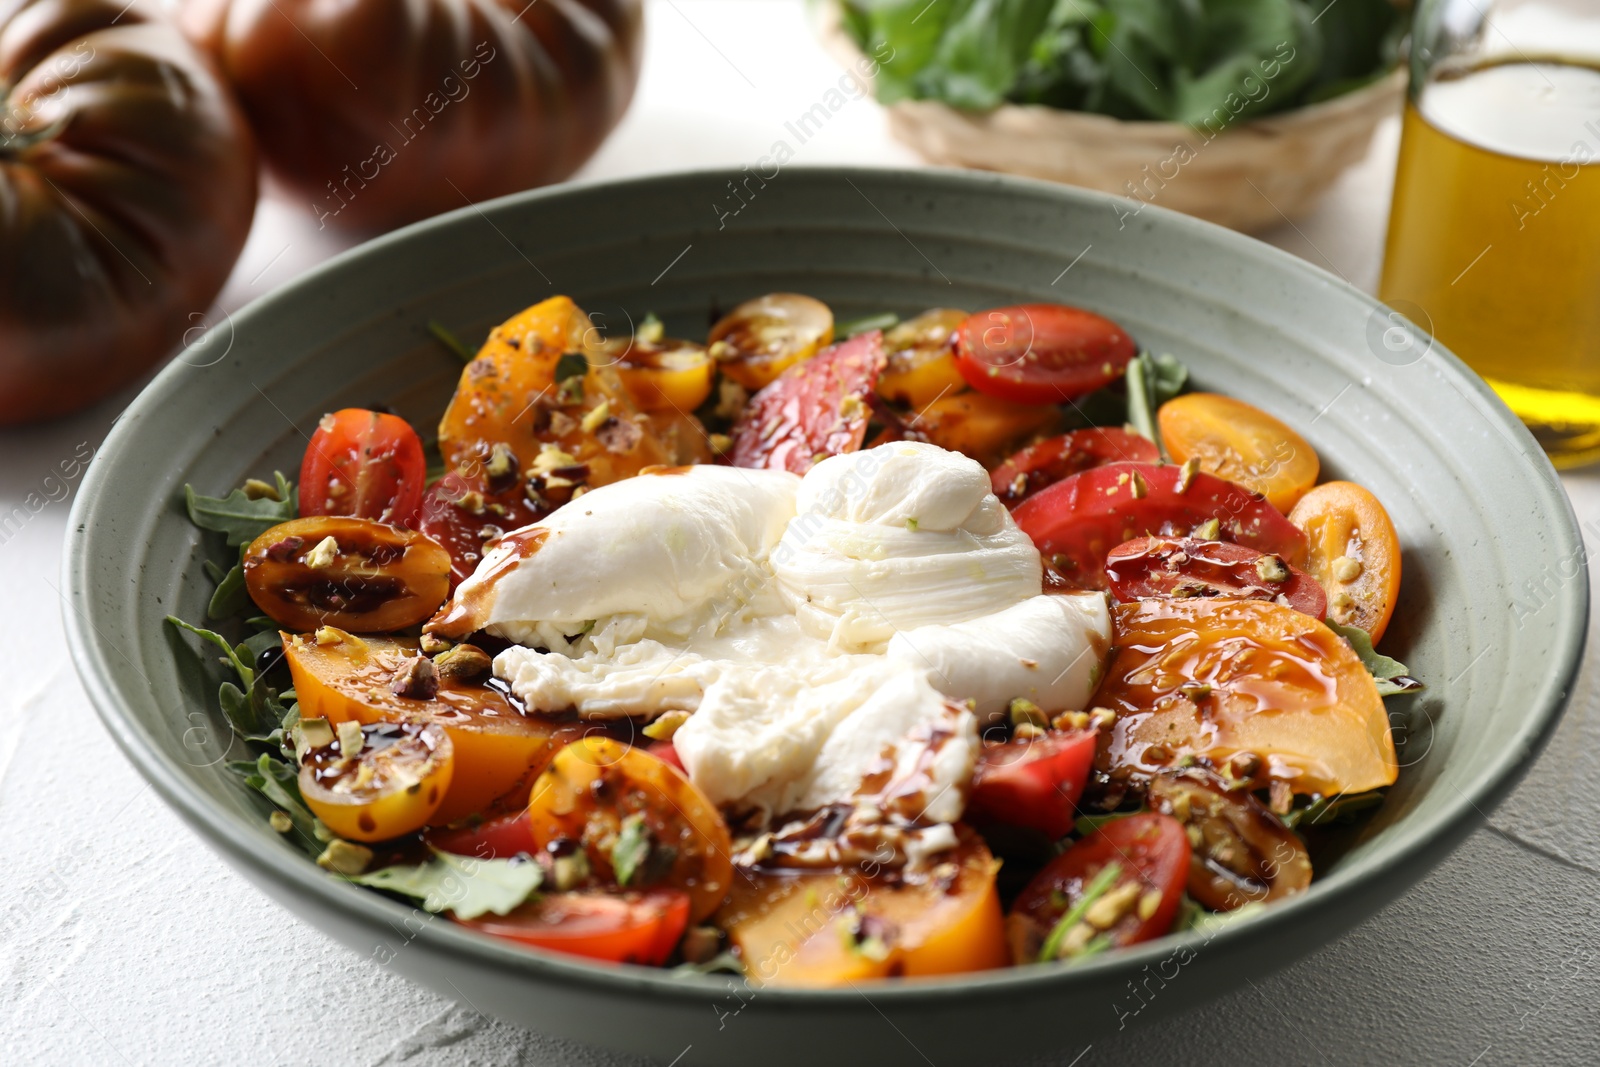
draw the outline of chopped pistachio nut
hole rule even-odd
[[[1058,730],[1083,730],[1088,728],[1090,724],[1090,717],[1086,712],[1078,711],[1067,711],[1059,714],[1052,719],[1052,726]]]
[[[712,450],[716,455],[727,455],[732,449],[733,442],[731,436],[721,433],[711,433],[709,437],[709,443]]]
[[[1360,562],[1347,556],[1341,555],[1334,560],[1331,568],[1333,576],[1339,581],[1348,583],[1358,579],[1364,569]]]
[[[276,486],[254,477],[246,480],[243,486],[243,492],[247,499],[254,500],[267,499],[275,501],[282,501]]]
[[[905,524],[908,531],[913,532],[917,532],[920,525],[919,519],[915,517],[909,517],[905,520]]]
[[[1016,740],[1025,741],[1038,739],[1046,736],[1046,729],[1030,722],[1025,722],[1013,727],[1013,736]]]
[[[502,479],[516,472],[515,456],[507,445],[502,442],[497,442],[493,447],[490,457],[485,468],[487,475],[492,479]]]
[[[684,960],[689,963],[704,963],[716,956],[721,944],[721,934],[717,928],[710,926],[698,926],[690,928],[685,934],[680,947]]]
[[[1274,779],[1269,785],[1269,805],[1274,814],[1283,815],[1291,811],[1293,807],[1293,791],[1289,782],[1279,779]]]
[[[555,858],[552,865],[552,875],[556,888],[563,892],[575,889],[589,879],[591,872],[591,866],[585,851],[580,848],[569,853]]]
[[[1266,554],[1257,558],[1255,569],[1258,576],[1263,582],[1280,583],[1287,581],[1290,576],[1290,572],[1282,559],[1276,555]]]
[[[652,313],[647,313],[639,323],[635,331],[635,338],[642,343],[652,345],[659,343],[664,336],[664,323]]]
[[[434,656],[447,651],[455,645],[452,641],[431,633],[424,633],[421,637],[419,647],[423,653]]]
[[[686,711],[674,710],[666,712],[644,727],[642,731],[644,735],[654,740],[670,740],[681,726],[688,721],[689,715]]]
[[[1198,850],[1204,846],[1204,836],[1199,826],[1194,824],[1188,824],[1185,828],[1186,835],[1192,848]]]
[[[557,396],[558,402],[564,405],[575,405],[581,403],[584,398],[584,374],[575,374],[561,381],[557,390]]]
[[[274,831],[281,834],[288,833],[293,827],[293,821],[284,811],[275,810],[269,814],[268,823]]]
[[[1179,470],[1179,478],[1175,487],[1177,493],[1184,493],[1192,482],[1199,469],[1199,458],[1192,456],[1184,461]]]
[[[492,658],[483,650],[472,644],[460,644],[435,657],[433,663],[441,679],[465,683],[472,683],[488,675],[492,669]]]
[[[1133,499],[1142,499],[1146,497],[1148,490],[1146,481],[1142,474],[1137,471],[1133,471],[1131,479],[1131,491]]]
[[[1185,790],[1177,790],[1170,803],[1170,814],[1181,822],[1187,823],[1192,815],[1190,793]]]
[[[532,473],[539,476],[549,475],[551,471],[564,467],[575,466],[578,462],[576,458],[553,444],[546,443],[542,447],[540,453],[534,458],[531,468]]]
[[[304,559],[304,564],[311,569],[321,569],[333,564],[339,553],[339,547],[335,538],[330,535],[319,542]]]
[[[300,732],[310,746],[314,748],[324,747],[332,743],[335,737],[334,731],[328,720],[323,717],[301,719],[298,724]]]
[[[1089,710],[1090,719],[1097,730],[1109,728],[1115,724],[1117,716],[1112,709],[1101,707],[1096,707]]]
[[[337,838],[328,843],[326,848],[316,859],[317,866],[350,877],[364,872],[372,860],[374,852],[366,847]]]
[[[1250,779],[1260,772],[1263,761],[1258,754],[1248,751],[1235,752],[1226,765],[1226,769],[1230,776],[1239,779]]]
[[[867,411],[866,406],[860,397],[852,393],[842,398],[839,407],[839,414],[842,419],[849,421],[865,418]]]
[[[1341,591],[1334,594],[1330,599],[1329,604],[1336,619],[1341,620],[1347,617],[1356,605],[1354,599],[1347,593]]]
[[[1130,881],[1118,885],[1093,902],[1083,916],[1086,922],[1097,929],[1104,930],[1116,925],[1135,905],[1142,891],[1141,884],[1137,881]]]
[[[572,487],[575,483],[571,480],[567,478],[553,475],[548,475],[545,480],[546,487],[551,489]]]
[[[1027,477],[1025,473],[1020,472],[1014,476],[1010,483],[1009,490],[1012,495],[1020,497],[1026,492],[1027,486]]]
[[[314,636],[315,644],[319,646],[331,646],[343,643],[346,635],[342,630],[329,626],[322,626],[316,631]]]
[[[1140,896],[1137,906],[1137,913],[1141,921],[1149,921],[1154,915],[1162,903],[1164,893],[1157,889],[1149,889]]]
[[[396,673],[390,683],[390,691],[401,698],[420,700],[431,700],[437,695],[439,686],[439,673],[432,660],[419,655],[406,661]]]
[[[749,398],[749,393],[740,385],[729,378],[723,378],[719,384],[717,405],[714,410],[715,416],[732,421],[742,413]],[[711,353],[713,358],[717,358],[717,345],[713,345]]]
[[[608,400],[602,399],[599,404],[587,412],[581,420],[581,427],[584,433],[592,433],[611,416],[611,408]]]
[[[347,720],[337,724],[336,731],[341,753],[344,757],[349,758],[359,755],[364,746],[364,736],[360,723],[354,720]]]
[[[1041,729],[1048,727],[1049,723],[1049,718],[1038,705],[1028,699],[1019,697],[1011,701],[1008,708],[1008,716],[1013,726],[1020,726],[1026,724],[1032,725]]]
[[[708,353],[712,359],[721,362],[729,361],[740,358],[740,353],[733,345],[725,340],[717,340],[709,346]]]
[[[1179,686],[1178,692],[1192,701],[1198,701],[1209,697],[1212,692],[1212,686],[1208,683],[1200,681],[1187,681]]]
[[[1216,540],[1220,533],[1220,521],[1214,517],[1194,529],[1193,533],[1195,537],[1204,540]]]
[[[580,485],[574,488],[570,498],[572,500],[576,500],[587,492],[589,488]]]

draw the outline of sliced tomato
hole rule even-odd
[[[1143,537],[1119,545],[1107,555],[1106,572],[1111,593],[1123,602],[1147,598],[1232,597],[1277,601],[1320,621],[1326,617],[1326,596],[1314,577],[1274,555],[1231,543],[1190,538]]]
[[[358,517],[401,526],[410,525],[422,500],[426,464],[420,439],[409,423],[396,415],[349,407],[324,416],[309,441],[302,463],[299,487],[299,511],[302,516],[334,515]]]
[[[678,771],[687,775],[687,771],[681,757],[671,741],[655,741],[645,750],[651,755],[667,763]]]
[[[1082,309],[1058,304],[1038,303],[994,309],[970,315],[956,332],[956,355],[961,374],[973,388],[1017,403],[1054,404],[1086,395],[1120,378],[1137,351],[1131,339],[1115,322]]]
[[[295,519],[269,528],[247,547],[242,563],[246,589],[260,610],[284,627],[305,632],[326,626],[362,633],[388,632],[412,626],[430,617],[448,595],[449,555],[438,543],[421,533],[358,518],[313,516]]]
[[[884,399],[918,411],[947,394],[961,392],[968,387],[957,366],[954,351],[954,333],[967,318],[967,312],[946,308],[934,308],[891,328],[883,336],[888,357],[885,369],[877,384],[878,393]]]
[[[518,811],[472,824],[465,823],[430,831],[427,835],[428,843],[442,851],[485,859],[507,859],[520,854],[534,855],[538,851],[531,833],[528,811],[524,808]]]
[[[489,546],[503,534],[538,521],[548,513],[548,509],[535,506],[526,495],[516,475],[512,475],[510,487],[494,492],[483,478],[471,479],[459,472],[450,472],[427,490],[418,512],[417,528],[445,548],[451,559],[450,590],[472,574]]]
[[[1235,398],[1209,393],[1190,393],[1165,402],[1157,413],[1161,438],[1174,462],[1181,463],[1193,458],[1201,469],[1264,494],[1272,505],[1286,514],[1315,483],[1321,466],[1317,454],[1302,437],[1271,415]]]
[[[543,949],[597,960],[653,966],[664,965],[681,939],[690,915],[689,894],[672,888],[657,888],[639,892],[580,891],[543,894],[503,916],[488,914],[472,920],[455,920],[482,933]]]
[[[1175,920],[1189,872],[1191,847],[1183,825],[1171,816],[1152,812],[1118,818],[1081,840],[1046,865],[1017,898],[1012,911],[1009,931],[1017,963],[1081,957],[1105,947],[1120,947],[1166,935]],[[1095,897],[1086,914],[1078,906],[1090,892]],[[1060,930],[1062,920],[1080,912],[1069,926]]]
[[[1234,910],[1248,903],[1278,900],[1303,892],[1312,882],[1311,860],[1301,839],[1247,790],[1233,787],[1212,772],[1198,767],[1156,776],[1147,787],[1147,802],[1152,809],[1173,816],[1183,823],[1193,849],[1187,885],[1189,894],[1203,906],[1220,911]]]
[[[802,475],[823,457],[860,450],[870,418],[869,401],[886,360],[881,331],[874,330],[851,338],[786,371],[752,398],[733,427],[731,464],[738,467],[784,469]]]
[[[1307,568],[1326,590],[1333,619],[1342,625],[1355,626],[1367,631],[1375,643],[1383,636],[1396,604],[1401,577],[1401,555],[1397,532],[1385,508],[1371,492],[1353,482],[1333,481],[1317,487],[1303,497],[1289,516],[1306,534],[1310,543]]]
[[[1024,501],[1013,513],[1018,525],[1036,543],[1048,566],[1068,588],[1106,589],[1105,558],[1112,548],[1141,536],[1185,536],[1216,518],[1218,527],[1217,538],[1276,555],[1297,566],[1305,561],[1306,543],[1303,533],[1256,493],[1201,471],[1190,475],[1178,466],[1115,462],[1071,476]]]
[[[1053,732],[1029,740],[1016,740],[986,747],[979,756],[966,816],[978,824],[989,822],[1035,828],[1053,839],[1062,837],[1071,831],[1078,813],[1076,809],[1092,768],[1096,747],[1096,735],[1093,731]]]
[[[344,730],[329,743],[307,751],[301,763],[298,785],[305,803],[337,836],[358,841],[378,841],[409,834],[423,827],[437,810],[451,783],[454,768],[453,747],[448,735],[436,725],[424,723],[382,723]]]
[[[740,304],[713,325],[708,337],[709,352],[726,376],[752,392],[766,387],[789,368],[813,357],[833,339],[834,321],[831,308],[814,298],[795,293],[772,293]]]
[[[1370,674],[1347,643],[1324,624],[1286,606],[1260,600],[1190,598],[1135,601],[1113,611],[1115,653],[1093,701],[1119,716],[1097,756],[1097,768],[1115,777],[1142,778],[1168,770],[1190,758],[1223,767],[1238,759],[1261,768],[1259,781],[1278,780],[1300,794],[1360,793],[1394,783],[1398,769],[1388,716]]]
[[[1009,508],[1014,508],[1024,500],[1043,489],[1072,475],[1113,462],[1158,463],[1161,454],[1155,444],[1146,438],[1116,427],[1093,427],[1077,430],[1039,442],[1016,453],[991,473],[993,492]]]
[[[924,407],[906,422],[906,429],[943,448],[963,453],[990,469],[1023,444],[1040,436],[1059,432],[1063,416],[1057,407],[1014,403],[982,392],[948,393]]]

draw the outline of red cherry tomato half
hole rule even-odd
[[[409,525],[419,508],[425,484],[425,461],[420,440],[413,428],[399,416],[351,407],[324,416],[308,444],[301,467],[299,490],[300,516],[353,516],[395,525]]]
[[[1084,589],[1106,589],[1105,558],[1112,548],[1141,536],[1185,536],[1217,518],[1216,538],[1277,555],[1297,567],[1305,560],[1306,536],[1256,493],[1200,471],[1187,478],[1180,466],[1113,462],[1066,478],[1024,501],[1012,514],[1022,530],[1028,534],[1064,587]]]
[[[1148,598],[1231,597],[1277,601],[1319,620],[1326,618],[1327,598],[1320,584],[1305,572],[1274,555],[1235,544],[1191,538],[1142,537],[1119,545],[1107,555],[1106,572],[1111,592],[1121,602]]]
[[[803,474],[822,458],[860,450],[871,416],[869,404],[886,361],[882,331],[873,330],[833,345],[806,361],[790,367],[751,398],[732,429],[731,465],[739,467],[779,469]]]
[[[975,822],[990,822],[1035,828],[1053,839],[1065,836],[1072,828],[1078,813],[1076,806],[1087,782],[1096,750],[1096,735],[1091,731],[1051,733],[1028,740],[1016,740],[984,748],[978,761],[967,816]]]
[[[503,916],[487,915],[458,923],[483,933],[543,949],[600,960],[660,966],[668,959],[684,933],[690,913],[690,896],[684,891],[671,888],[659,888],[641,892],[587,891],[544,894]]]
[[[482,479],[470,479],[458,472],[451,472],[430,487],[422,499],[416,520],[417,528],[447,549],[451,559],[450,590],[473,573],[485,552],[487,543],[507,532],[537,521],[547,513],[536,508],[528,501],[519,482],[497,493],[489,490]]]
[[[1050,958],[1068,958],[1092,950],[1097,939],[1108,939],[1112,948],[1157,938],[1171,930],[1189,874],[1191,848],[1183,824],[1171,816],[1152,812],[1131,815],[1111,821],[1055,858],[1025,887],[1013,906],[1011,935],[1018,962]],[[1096,898],[1110,915],[1091,915],[1052,937],[1061,919],[1077,905],[1092,887],[1100,890]],[[1103,871],[1115,863],[1114,876],[1102,876]]]
[[[461,825],[429,831],[427,837],[429,843],[442,851],[485,859],[508,859],[519,854],[535,855],[538,850],[530,829],[530,817],[526,807],[516,812],[484,821],[475,825]]]
[[[955,334],[958,370],[971,387],[1003,399],[1020,403],[1051,404],[1081,397],[1118,379],[1136,353],[1133,341],[1116,323],[1088,311],[1063,305],[1040,303],[994,309],[969,316]]]
[[[664,740],[654,742],[647,747],[646,751],[651,755],[667,763],[686,776],[688,772],[672,742]]]
[[[1075,474],[1112,462],[1157,463],[1160,459],[1159,449],[1154,443],[1143,437],[1115,427],[1093,427],[1077,430],[1042,441],[1014,454],[991,473],[993,492],[1009,508],[1014,508],[1024,500],[1048,486]]]

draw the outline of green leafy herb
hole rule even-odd
[[[1279,818],[1292,829],[1312,825],[1327,825],[1352,821],[1361,814],[1383,802],[1384,795],[1379,789],[1357,794],[1340,794],[1318,797],[1304,807],[1297,807]]]
[[[247,544],[271,527],[296,517],[298,513],[297,497],[293,486],[280,471],[274,473],[279,500],[264,495],[253,499],[242,489],[236,489],[223,498],[210,497],[197,494],[191,485],[185,485],[186,506],[191,521],[203,529],[226,534],[228,546],[237,547]]]
[[[169,615],[167,621],[222,649],[226,654],[218,659],[235,672],[239,684],[226,680],[219,688],[219,704],[234,731],[248,741],[272,744],[281,743],[283,723],[291,711],[282,702],[278,693],[257,674],[254,666],[261,652],[280,645],[281,639],[275,629],[259,632],[236,645],[219,633],[195,626]]]
[[[416,899],[424,910],[434,913],[450,910],[459,919],[472,919],[489,912],[504,915],[525,902],[537,892],[543,881],[543,872],[538,863],[523,859],[484,859],[434,850],[432,858],[423,864],[391,866],[351,877],[355,883]]]
[[[1247,902],[1238,908],[1224,912],[1208,911],[1185,894],[1181,902],[1172,932],[1197,931],[1208,934],[1213,934],[1222,928],[1263,909],[1265,905],[1257,901]]]
[[[1081,921],[1095,902],[1112,888],[1121,876],[1123,866],[1115,861],[1104,866],[1089,882],[1078,901],[1058,921],[1044,941],[1038,958],[1040,963],[1054,961],[1059,957],[1064,939],[1069,931]]]
[[[442,324],[435,320],[431,320],[426,324],[429,332],[464,363],[470,363],[475,357],[475,353],[464,344],[455,334]]]
[[[1141,807],[1135,810],[1123,811],[1117,811],[1101,814],[1080,816],[1075,820],[1074,829],[1079,836],[1086,836],[1097,831],[1108,824],[1129,816],[1142,813],[1145,809]]]
[[[731,951],[724,950],[710,959],[700,963],[685,962],[671,969],[669,973],[675,976],[704,975],[717,973],[744,974],[744,967],[741,958]]]
[[[212,620],[217,620],[230,618],[243,612],[252,605],[245,583],[242,562],[220,576],[207,609],[207,617]]]
[[[296,771],[292,766],[267,754],[262,754],[256,760],[229,762],[228,768],[242,777],[246,785],[260,792],[291,819],[291,833],[298,844],[315,858],[335,836],[306,808],[299,790]]]
[[[559,384],[565,383],[568,379],[586,374],[588,369],[588,362],[585,354],[568,352],[560,356],[557,362],[554,373],[554,380]]]
[[[847,321],[836,326],[836,338],[845,339],[873,330],[889,330],[900,322],[899,316],[890,311]]]
[[[1341,625],[1330,618],[1325,621],[1328,626],[1347,641],[1373,677],[1380,695],[1387,696],[1419,691],[1425,687],[1422,682],[1411,676],[1405,664],[1375,651],[1369,634],[1361,628]]]
[[[1147,352],[1141,352],[1127,367],[1126,376],[1128,424],[1138,433],[1156,444],[1164,458],[1169,458],[1161,441],[1156,416],[1159,407],[1181,392],[1187,383],[1188,373],[1187,367],[1170,354],[1153,357]]]
[[[611,850],[611,863],[619,885],[627,887],[646,864],[653,847],[652,835],[642,816],[636,813],[623,820],[617,839]]]
[[[843,0],[845,31],[880,65],[875,77],[878,100],[933,99],[962,109],[987,110],[1009,101],[1104,114],[1122,119],[1177,121],[1213,135],[1240,119],[1293,108],[1352,89],[1393,68],[1406,20],[1397,5],[1380,0],[1160,0]]]
[[[216,632],[192,625],[174,616],[168,615],[166,621],[215,645],[225,653],[220,661],[233,669],[244,687],[248,688],[254,680],[255,674],[253,666],[254,656],[244,644],[235,646],[224,636]]]

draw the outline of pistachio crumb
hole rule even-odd
[[[1358,579],[1364,570],[1360,562],[1348,556],[1341,555],[1332,562],[1332,574],[1338,581],[1347,583]]]
[[[1341,591],[1334,594],[1330,599],[1330,606],[1336,619],[1342,619],[1347,617],[1355,606],[1355,601],[1346,593]]]
[[[1216,540],[1220,533],[1220,521],[1214,517],[1194,529],[1194,536],[1202,540]]]
[[[1137,913],[1141,921],[1149,921],[1159,908],[1163,898],[1163,893],[1157,889],[1151,889],[1146,891],[1140,896],[1137,907]]]
[[[586,433],[592,433],[611,416],[611,408],[608,400],[603,400],[584,415],[581,422],[581,428]]]
[[[1263,582],[1280,583],[1288,580],[1290,573],[1284,561],[1278,556],[1271,554],[1265,554],[1257,558],[1255,569],[1258,576]]]
[[[274,810],[268,817],[269,824],[274,831],[281,834],[289,832],[293,827],[293,821],[284,811]]]
[[[642,731],[644,735],[654,740],[670,740],[681,726],[688,720],[689,715],[686,711],[674,710],[666,712],[644,727]]]
[[[919,528],[920,523],[917,517],[908,517],[905,522],[907,529],[912,532],[916,532]]]
[[[334,837],[316,860],[318,866],[336,873],[351,876],[363,873],[373,858],[373,853],[369,848]]]
[[[1148,492],[1146,480],[1138,470],[1131,473],[1131,492],[1133,499],[1142,499],[1146,497]]]
[[[731,436],[721,433],[711,433],[709,437],[709,443],[712,450],[716,455],[727,455],[732,449],[733,442]]]
[[[1034,740],[1046,736],[1046,729],[1030,722],[1025,722],[1014,727],[1013,733],[1014,739],[1023,741]]]
[[[1008,707],[1008,717],[1013,726],[1019,728],[1025,725],[1034,727],[1042,732],[1049,724],[1049,718],[1037,704],[1030,700],[1020,697],[1012,700]]]
[[[281,496],[275,486],[260,479],[248,478],[243,485],[243,492],[247,499],[254,500],[267,499],[275,501],[281,501]]]
[[[1058,730],[1083,730],[1088,728],[1090,724],[1090,717],[1087,713],[1080,711],[1069,711],[1058,714],[1052,721],[1052,726]]]
[[[332,564],[339,554],[339,547],[335,538],[331,534],[319,542],[304,559],[304,564],[308,567],[315,570],[324,568]]]
[[[581,847],[569,853],[555,858],[552,865],[552,877],[557,889],[564,892],[577,888],[591,876],[591,867],[586,853]]]
[[[355,757],[361,752],[364,746],[364,736],[360,722],[353,720],[346,720],[337,725],[336,732],[340,747],[341,755],[347,758]]]
[[[326,718],[319,718],[300,719],[298,726],[301,739],[308,748],[321,748],[331,744],[335,737],[332,727]]]
[[[322,626],[315,632],[314,639],[316,645],[325,647],[342,644],[346,635],[342,630],[329,626]]]
[[[432,633],[424,633],[421,637],[419,647],[423,653],[434,656],[447,651],[454,646],[453,642]]]
[[[1019,472],[1015,476],[1010,483],[1009,488],[1011,494],[1020,497],[1025,493],[1027,488],[1027,478],[1026,474]]]
[[[487,676],[492,668],[492,659],[483,649],[471,644],[460,644],[435,657],[433,663],[440,678],[469,684]]]
[[[710,926],[697,926],[689,929],[684,936],[680,948],[685,962],[698,964],[707,962],[716,956],[721,944],[721,934],[717,928]]]
[[[1094,902],[1084,914],[1084,922],[1100,930],[1105,930],[1115,925],[1133,908],[1141,893],[1141,884],[1137,881],[1125,882],[1106,893]]]
[[[1179,470],[1179,477],[1174,490],[1180,494],[1185,492],[1192,482],[1199,469],[1199,462],[1198,457],[1191,456],[1182,463]]]
[[[1103,707],[1096,707],[1089,710],[1090,719],[1097,730],[1109,728],[1115,724],[1117,716],[1113,710]]]

